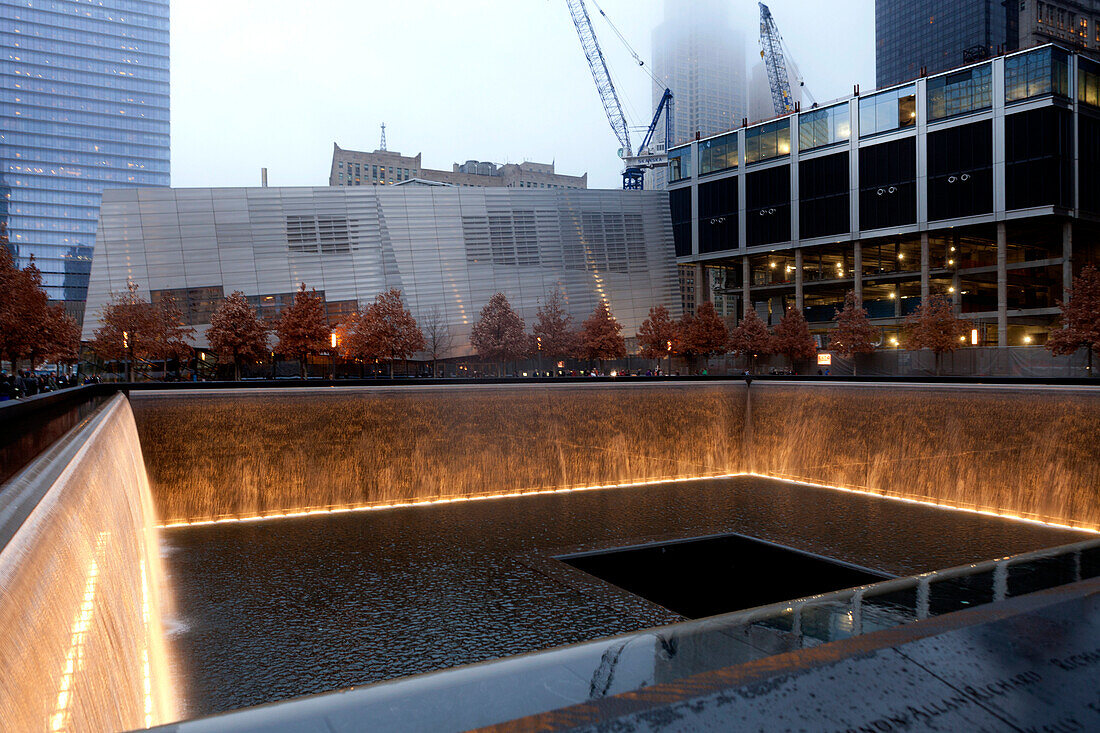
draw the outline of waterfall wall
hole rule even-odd
[[[172,721],[175,711],[161,620],[163,575],[156,543],[155,516],[134,421],[126,398],[120,395],[6,485],[0,497],[0,523],[12,530],[0,553],[0,625],[5,643],[0,644],[0,727],[13,730],[127,730]]]
[[[169,523],[310,509],[717,475],[744,471],[1100,528],[1100,389],[754,381],[750,388],[740,382],[459,386],[133,393],[131,397],[158,514]]]
[[[200,393],[134,393],[131,397],[158,512],[166,522],[283,512],[309,508],[336,507],[726,474],[742,471],[741,441],[745,384],[553,385],[212,391]]]
[[[1039,386],[1000,387],[940,385],[803,383],[755,381],[749,391],[752,411],[751,470],[764,474],[970,508],[1009,513],[1030,518],[1100,528],[1100,388]]]

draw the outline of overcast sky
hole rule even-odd
[[[186,0],[172,3],[172,183],[178,187],[259,185],[261,167],[269,167],[271,186],[327,185],[333,142],[350,149],[374,150],[379,144],[379,122],[387,123],[388,149],[410,155],[422,152],[424,168],[446,169],[469,158],[497,162],[556,161],[558,172],[575,175],[588,171],[590,188],[613,188],[621,185],[617,144],[602,109],[564,0],[230,0]],[[813,95],[821,102],[850,94],[853,83],[870,90],[874,83],[874,0],[772,0],[768,3]],[[651,114],[650,83],[600,16],[592,19],[633,125],[647,126]],[[645,60],[650,58],[651,32],[663,13],[663,0],[599,0],[601,6]],[[747,53],[758,52],[758,8],[754,0],[730,0],[744,28]]]

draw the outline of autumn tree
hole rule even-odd
[[[267,356],[269,328],[259,317],[256,309],[251,306],[242,291],[234,291],[229,297],[225,298],[211,316],[211,325],[206,334],[210,346],[217,353],[219,360],[232,363],[234,371],[234,380],[240,380],[240,365],[245,362],[257,360]]]
[[[71,362],[76,359],[79,342],[79,329],[75,321],[65,313],[61,304],[51,305],[42,284],[41,274],[33,261],[24,269],[17,268],[10,250],[0,241],[0,359],[7,357],[14,366],[21,357],[29,359],[32,369],[43,361]]]
[[[164,361],[166,371],[169,360],[175,360],[178,368],[180,363],[189,360],[193,352],[192,341],[196,330],[185,323],[182,311],[171,294],[164,294],[153,306],[153,316],[156,326],[151,348],[154,357]]]
[[[398,359],[406,360],[415,353],[425,348],[425,338],[415,319],[405,306],[400,289],[392,288],[386,292],[378,294],[358,323],[368,350],[388,359],[390,377],[394,377],[394,362]]]
[[[346,358],[356,360],[361,363],[360,376],[363,376],[361,364],[380,360],[385,355],[378,350],[379,346],[373,339],[369,332],[369,322],[365,320],[366,312],[355,311],[333,329],[336,336],[338,354]]]
[[[694,316],[687,316],[681,321],[680,332],[681,349],[684,354],[691,358],[698,357],[705,358],[714,355],[727,353],[730,333],[724,321],[718,314],[713,303],[708,301],[698,307]]]
[[[750,370],[755,372],[757,356],[774,353],[774,346],[773,339],[766,326],[756,313],[755,309],[750,308],[738,326],[731,332],[729,345],[731,350],[741,356],[746,356],[750,358]]]
[[[80,329],[75,319],[68,315],[60,304],[55,304],[47,308],[43,334],[41,354],[43,361],[69,364],[74,363],[79,358],[80,336]]]
[[[1087,349],[1089,376],[1093,373],[1093,351],[1100,348],[1100,274],[1095,267],[1088,265],[1074,279],[1066,300],[1058,303],[1062,312],[1060,329],[1052,331],[1046,346],[1055,355],[1069,355],[1081,348]]]
[[[130,281],[125,291],[112,293],[110,301],[103,306],[100,317],[101,325],[93,334],[92,349],[105,360],[127,362],[127,381],[133,381],[135,363],[155,358],[159,350],[158,345],[162,338],[158,331],[162,323],[153,306],[140,295],[137,284]]]
[[[453,349],[454,337],[444,311],[438,305],[434,305],[422,314],[420,323],[425,343],[425,350],[432,360],[432,374],[433,378],[437,376],[437,362],[439,358],[444,357]]]
[[[677,325],[663,305],[658,305],[650,309],[648,316],[639,329],[637,336],[641,348],[640,355],[644,358],[658,360],[665,357],[669,358],[668,371],[671,371],[671,356],[679,337]]]
[[[480,357],[487,360],[500,362],[502,374],[504,362],[524,357],[528,353],[529,342],[525,332],[525,322],[513,309],[503,293],[496,293],[482,309],[479,320],[472,329],[471,343]]]
[[[962,345],[967,326],[965,322],[955,316],[952,303],[947,297],[941,294],[934,294],[929,297],[927,302],[922,302],[919,308],[905,319],[903,330],[903,336],[906,348],[912,350],[928,348],[934,352],[936,376],[940,374],[942,354],[956,350]]]
[[[325,316],[322,298],[316,294],[316,289],[307,292],[305,283],[301,283],[293,304],[284,310],[275,327],[275,332],[278,339],[277,352],[298,360],[300,367],[300,376],[305,380],[307,373],[307,360],[310,355],[321,353],[330,348],[330,330]]]
[[[813,359],[817,352],[817,344],[810,332],[807,321],[800,310],[795,307],[789,307],[780,321],[774,328],[773,341],[773,351],[787,357],[793,370],[795,362]]]
[[[550,293],[545,303],[539,307],[533,327],[534,345],[535,351],[552,359],[574,357],[579,351],[579,335],[575,326],[573,317],[566,310],[563,296],[557,287]]]
[[[853,358],[857,354],[874,352],[879,331],[871,324],[866,310],[857,302],[854,291],[847,291],[843,309],[835,311],[836,328],[831,332],[829,348],[845,358]],[[856,374],[856,366],[853,360],[853,374]]]
[[[623,327],[614,317],[606,300],[601,299],[591,315],[583,322],[580,337],[580,353],[582,358],[589,360],[598,360],[602,372],[604,359],[620,359],[626,356],[625,342],[621,332]]]

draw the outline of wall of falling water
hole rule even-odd
[[[742,383],[545,385],[134,393],[131,398],[158,514],[168,523],[475,495],[719,475],[746,471],[1100,529],[1100,390],[1087,388],[755,382],[748,388]]]
[[[549,385],[301,390],[133,393],[131,398],[158,513],[168,523],[326,507],[335,507],[728,474],[742,470],[741,441],[745,387],[744,383],[679,385]]]
[[[873,491],[885,494],[1100,529],[1100,389],[1049,387],[983,387],[932,385],[927,386],[754,382],[750,391],[752,427],[750,470],[768,475]]]
[[[70,436],[72,451],[48,457],[65,463],[59,474],[14,479],[4,492],[25,489],[31,481],[52,480],[52,484],[0,554],[0,671],[0,727],[9,730],[127,730],[172,721],[175,713],[161,622],[162,575],[156,541],[155,517],[132,413],[125,397],[118,395],[75,436]]]

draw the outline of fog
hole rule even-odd
[[[379,123],[387,123],[388,148],[407,154],[423,153],[424,167],[449,169],[452,163],[472,158],[502,163],[526,160],[556,163],[558,172],[574,175],[589,172],[589,187],[619,187],[618,145],[606,119],[564,0],[319,0],[309,4],[297,0],[188,0],[172,4],[172,176],[175,187],[259,185],[261,166],[270,168],[270,185],[326,185],[334,141],[350,149],[375,150],[379,144]],[[769,4],[783,35],[817,100],[848,95],[856,82],[867,90],[874,84],[874,3],[870,0],[774,0]],[[590,0],[589,11],[630,122],[637,129],[647,125],[652,114],[652,79],[637,65]],[[651,33],[665,15],[664,0],[596,0],[643,59],[652,58]],[[758,59],[758,7],[748,0],[703,0],[727,7],[731,34],[742,32],[747,64]]]

